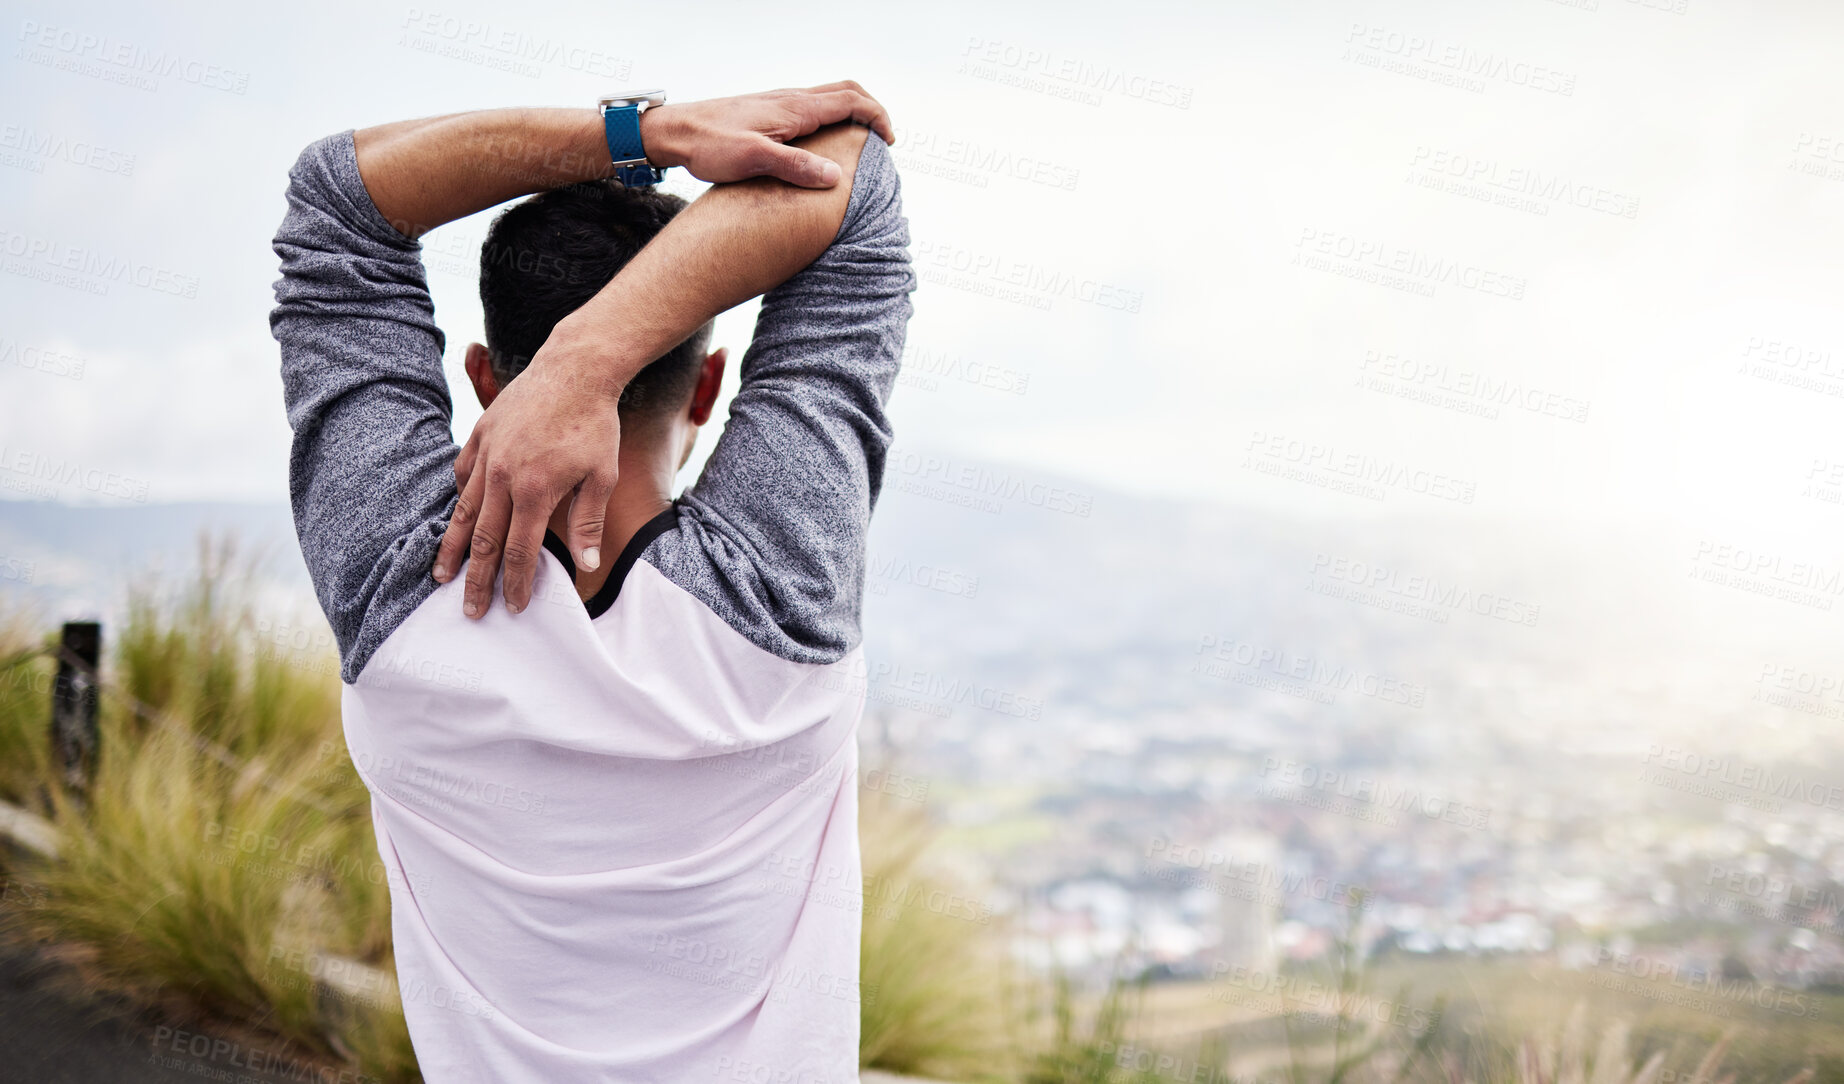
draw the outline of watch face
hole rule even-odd
[[[667,98],[663,90],[650,90],[601,97],[598,103],[600,108],[620,107],[642,103],[652,106],[663,104]]]

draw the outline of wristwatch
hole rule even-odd
[[[617,178],[624,186],[637,187],[657,184],[663,177],[663,169],[655,167],[648,162],[640,131],[640,116],[646,110],[666,102],[665,91],[651,90],[602,97],[598,102],[603,118],[607,144]]]

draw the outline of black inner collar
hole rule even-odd
[[[678,525],[679,507],[676,502],[642,526],[622,550],[603,585],[584,604],[591,618],[599,617],[609,609],[617,598],[627,575],[649,544],[663,532]],[[561,562],[569,576],[573,591],[577,569],[565,541],[547,529],[543,545]]]

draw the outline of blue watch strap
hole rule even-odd
[[[606,107],[603,111],[606,140],[612,162],[622,162],[646,157],[640,131],[638,104],[630,104]]]
[[[611,159],[614,163],[635,162],[631,164],[618,166],[616,176],[623,185],[632,187],[656,184],[663,178],[663,172],[645,161],[646,154],[640,132],[640,109],[638,103],[603,108],[605,136]]]
[[[624,187],[640,187],[658,184],[663,178],[663,169],[644,163],[616,168],[616,178]]]

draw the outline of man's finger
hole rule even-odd
[[[512,513],[510,490],[502,480],[497,484],[489,477],[478,521],[469,544],[469,558],[463,605],[464,615],[473,618],[482,617],[490,606]]]
[[[614,490],[615,478],[611,472],[596,472],[585,479],[574,496],[569,519],[569,545],[580,569],[592,571],[600,567],[607,504]]]
[[[826,94],[842,91],[852,92],[857,100],[853,101],[849,112],[841,112],[823,123],[833,123],[848,116],[871,127],[887,143],[895,143],[894,130],[887,110],[855,80],[844,80],[808,89],[811,94]]]
[[[463,490],[467,488],[479,450],[479,431],[477,427],[475,433],[471,435],[458,454],[454,464],[454,471],[458,489]]]
[[[807,93],[824,93],[842,90],[855,91],[868,96],[868,92],[857,81],[847,79],[807,88]]]
[[[509,530],[504,547],[504,575],[502,591],[509,610],[515,614],[522,612],[530,602],[535,572],[542,551],[544,534],[552,508],[544,501],[515,497]]]
[[[446,583],[452,580],[470,546],[484,488],[483,479],[470,479],[470,483],[463,485],[435,561],[432,574],[439,583]]]
[[[749,164],[751,175],[769,175],[798,186],[809,188],[829,188],[837,184],[842,176],[838,164],[828,159],[797,148],[776,143],[765,138],[753,153]]]
[[[805,127],[807,132],[849,119],[870,127],[887,143],[894,143],[894,135],[887,111],[878,101],[852,84],[850,89],[828,89],[823,93],[816,93],[806,102]]]
[[[894,142],[894,133],[887,111],[880,102],[858,89],[847,93],[850,98],[850,118],[856,122],[871,127],[874,132],[888,144]]]

